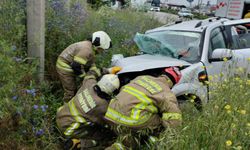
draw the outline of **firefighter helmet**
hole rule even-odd
[[[107,49],[111,48],[112,45],[111,40],[109,36],[106,32],[102,31],[96,31],[98,32],[94,32],[92,35],[92,41],[93,45],[97,47],[98,48]]]
[[[181,77],[182,76],[180,71],[179,68],[175,67],[167,67],[169,68],[165,68],[165,72],[168,77],[170,78],[173,83],[174,84],[178,83]]]
[[[120,85],[120,82],[118,76],[113,74],[108,74],[104,75],[101,79],[101,80],[96,84],[100,87],[101,91],[107,94],[111,95],[114,91],[118,89]]]

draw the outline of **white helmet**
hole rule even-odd
[[[111,95],[115,90],[119,88],[120,84],[120,82],[118,76],[113,74],[107,74],[105,75],[101,78],[101,80],[96,84],[100,87],[101,91],[106,93],[107,94]]]
[[[102,31],[96,31],[98,32],[94,32],[92,35],[92,41],[93,45],[95,45],[97,47],[104,49],[109,49],[111,46],[111,40],[109,36],[106,32]]]

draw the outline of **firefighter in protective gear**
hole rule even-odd
[[[147,134],[142,135],[143,131],[150,131],[147,133],[152,134],[157,132],[159,133],[162,127],[174,127],[180,125],[182,120],[182,116],[175,95],[171,92],[170,88],[180,80],[181,74],[177,67],[171,67],[164,70],[165,74],[161,75],[157,77],[146,75],[139,76],[126,85],[122,87],[120,92],[115,98],[110,101],[105,117],[114,129],[119,129],[121,132],[117,131],[120,135],[122,134],[130,138],[125,138],[117,143],[114,144],[107,148],[107,150],[111,150],[119,148],[122,149],[131,148],[135,148],[135,141],[141,140],[138,136],[139,133],[141,137],[145,136],[147,141]],[[126,135],[131,130],[133,134]],[[139,138],[135,140],[134,137]]]
[[[108,74],[103,76],[99,82],[97,83],[95,78],[92,76],[86,76],[83,82],[81,87],[78,91],[76,95],[67,103],[58,109],[56,119],[57,125],[59,129],[63,134],[66,138],[70,139],[68,143],[72,143],[67,145],[71,145],[79,147],[90,147],[96,145],[96,141],[101,140],[102,137],[107,135],[103,135],[99,132],[107,131],[102,127],[105,125],[104,116],[108,106],[108,103],[114,91],[118,89],[120,85],[119,79],[118,79],[117,75],[112,74]],[[76,144],[77,138],[81,138],[82,140]]]
[[[57,60],[56,67],[57,71],[63,87],[64,91],[64,99],[63,97],[64,102],[68,102],[75,94],[77,90],[76,79],[77,76],[83,79],[86,75],[92,75],[96,77],[100,77],[101,75],[101,71],[96,67],[95,62],[95,53],[101,53],[103,50],[108,49],[111,47],[111,40],[108,34],[103,31],[98,31],[93,33],[91,38],[90,38],[85,41],[83,41],[72,44],[65,49],[59,56]],[[94,48],[95,50],[92,49]]]

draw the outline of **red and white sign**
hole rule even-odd
[[[227,18],[237,19],[241,19],[242,17],[243,10],[244,4],[244,0],[230,0],[230,2],[228,8],[227,14]]]
[[[243,9],[244,5],[244,1],[246,0],[218,0],[216,13],[215,15],[220,17],[224,17],[232,19],[241,19],[242,17]]]

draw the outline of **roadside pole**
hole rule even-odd
[[[45,51],[45,0],[27,0],[27,29],[28,49],[28,56],[30,57],[39,59],[39,65],[38,72],[39,70],[38,78],[39,76],[39,81],[43,81],[44,79],[44,71]]]

